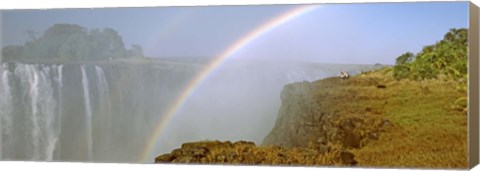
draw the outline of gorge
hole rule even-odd
[[[161,117],[182,92],[187,84],[200,71],[204,64],[199,62],[158,60],[147,60],[138,62],[118,61],[55,63],[37,62],[3,62],[1,72],[0,131],[1,143],[0,154],[1,160],[68,161],[112,162],[137,162],[148,141],[156,141],[154,149],[150,155],[150,160],[160,153],[169,152],[184,142],[202,140],[249,140],[259,145],[272,128],[280,106],[280,94],[284,85],[295,82],[312,81],[331,76],[337,75],[339,71],[348,71],[353,74],[370,69],[372,65],[346,65],[303,63],[289,63],[275,62],[265,63],[235,62],[227,63],[210,74],[188,99],[169,122],[157,140],[151,140],[152,135]]]

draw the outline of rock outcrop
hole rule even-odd
[[[234,143],[214,141],[185,143],[181,148],[174,150],[170,153],[159,156],[155,159],[155,163],[200,163],[219,164],[223,163],[236,164],[295,165],[318,165],[329,166],[333,165],[348,166],[356,165],[355,155],[350,150],[361,148],[369,142],[376,140],[385,129],[393,125],[389,120],[382,119],[382,110],[367,106],[354,106],[356,100],[371,101],[376,104],[386,102],[381,92],[386,88],[378,89],[378,80],[366,78],[355,78],[344,80],[334,77],[314,82],[302,82],[286,85],[281,93],[281,104],[274,128],[264,139],[261,146],[257,146],[253,143],[243,141]],[[369,95],[362,93],[364,89],[368,89]],[[379,94],[370,94],[377,91]]]
[[[260,165],[331,165],[337,165],[350,166],[358,164],[354,159],[354,155],[347,151],[338,151],[334,149],[330,149],[325,152],[320,152],[316,150],[307,148],[285,148],[277,146],[262,147],[258,147],[252,142],[240,141],[233,143],[229,141],[224,142],[216,141],[206,141],[202,142],[184,143],[181,148],[173,150],[171,153],[158,156],[155,160],[156,163],[187,163],[220,164],[229,163],[227,164]]]
[[[325,116],[321,111],[320,107],[314,99],[314,88],[312,84],[308,82],[303,82],[286,85],[281,94],[281,98],[282,104],[277,117],[275,126],[269,135],[268,134],[262,143],[262,145],[278,145],[286,148],[295,147],[307,147],[309,141],[315,141],[315,137],[320,143],[324,143],[326,131],[321,126]]]
[[[380,109],[373,109],[367,106],[363,107],[364,110],[358,110],[359,106],[348,108],[358,100],[379,102],[383,103],[384,99],[380,95],[371,95],[367,96],[361,93],[362,89],[376,89],[378,81],[365,79],[361,81],[357,78],[353,78],[348,80],[343,80],[336,78],[328,78],[312,83],[306,82],[289,84],[284,87],[281,96],[282,104],[277,117],[276,123],[273,129],[263,140],[262,145],[278,145],[286,148],[299,147],[309,147],[326,148],[323,146],[337,145],[346,149],[353,148],[360,148],[366,143],[372,140],[376,140],[380,134],[388,125],[389,121],[382,118]],[[349,86],[355,84],[355,89]]]

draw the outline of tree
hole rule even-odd
[[[101,57],[105,59],[108,59],[109,57],[118,58],[125,58],[126,56],[126,52],[124,44],[121,38],[118,33],[114,30],[110,28],[105,28],[102,33],[103,38],[107,44],[105,46],[104,53]]]
[[[27,36],[30,40],[34,40],[37,39],[38,32],[36,32],[32,30],[27,30],[23,33],[27,35]]]
[[[400,56],[396,58],[396,64],[405,64],[410,62],[413,61],[414,57],[415,57],[413,53],[409,52],[407,52],[405,53]]]
[[[5,47],[4,49],[7,60],[16,60],[18,59],[33,60],[106,60],[112,58],[125,58],[131,56],[143,57],[143,51],[140,45],[133,45],[131,50],[125,49],[125,48],[122,38],[114,29],[109,28],[105,28],[101,30],[97,29],[87,30],[86,28],[73,24],[56,24],[46,30],[43,34],[37,37],[35,32],[31,30],[26,32],[29,36],[30,40],[26,42],[23,46],[17,47]]]
[[[397,79],[401,79],[406,78],[410,76],[410,72],[411,68],[410,65],[404,64],[398,64],[393,67],[393,76]]]
[[[70,37],[77,35],[77,36],[81,34],[84,35],[86,29],[78,25],[66,24],[55,24],[44,32],[43,36],[38,40],[41,42],[37,42],[37,45],[41,47],[41,49],[45,49],[41,52],[46,52],[46,54],[40,54],[42,59],[45,59],[60,58],[59,53],[60,48],[67,42],[72,38]]]
[[[142,58],[144,57],[143,50],[141,46],[136,44],[133,44],[131,48],[128,52],[128,56],[131,57]]]
[[[439,75],[444,75],[451,79],[460,80],[467,80],[467,63],[468,59],[467,57],[468,39],[467,41],[468,34],[468,30],[464,28],[458,29],[451,29],[444,35],[443,39],[432,45],[426,46],[417,55],[413,56],[413,54],[409,52],[403,54],[396,58],[396,65],[393,70],[393,75],[398,79],[408,78],[416,80],[438,78]]]
[[[64,60],[73,59],[78,59],[87,60],[91,58],[92,53],[91,51],[92,47],[87,36],[87,33],[83,32],[81,33],[77,33],[68,37],[70,38],[68,39],[61,45],[59,50],[58,52],[59,58]]]
[[[19,46],[13,45],[11,46],[7,46],[2,49],[2,55],[3,59],[1,59],[7,61],[9,60],[13,60],[21,58],[23,51],[23,46]]]

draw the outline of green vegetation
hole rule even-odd
[[[467,29],[462,28],[460,29],[451,29],[448,33],[447,32],[442,40],[432,45],[424,47],[421,52],[415,55],[410,52],[403,54],[396,59],[396,65],[393,70],[395,78],[400,79],[406,79],[419,80],[437,78],[451,78],[465,85],[467,80],[467,44],[468,42]]]
[[[102,60],[126,58],[140,58],[144,57],[142,47],[138,45],[132,45],[131,49],[126,49],[120,35],[114,30],[110,28],[106,28],[102,30],[96,29],[88,30],[85,28],[78,25],[70,24],[55,24],[48,29],[39,37],[35,36],[30,30],[30,40],[26,42],[23,46],[7,46],[3,48],[2,53],[4,61],[17,60],[22,60],[37,61],[41,60],[54,61],[91,60]]]

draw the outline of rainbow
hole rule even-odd
[[[262,35],[287,22],[303,14],[313,10],[318,7],[315,5],[302,5],[286,12],[272,19],[265,23],[248,33],[240,39],[236,41],[219,55],[217,56],[200,71],[187,85],[182,92],[166,112],[160,119],[158,123],[154,129],[154,131],[150,138],[146,147],[141,155],[140,162],[145,162],[149,156],[154,147],[156,142],[164,128],[171,119],[177,112],[188,98],[207,76],[223,63],[226,59],[234,54]]]

